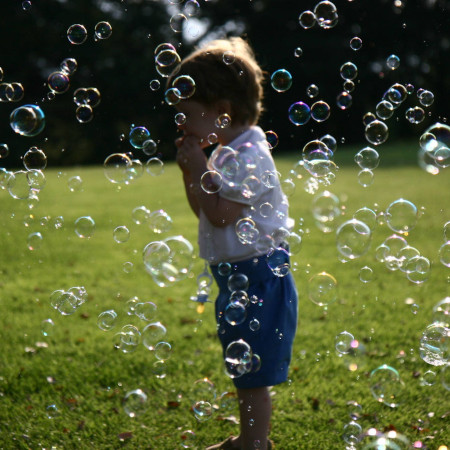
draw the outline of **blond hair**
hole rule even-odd
[[[264,73],[257,62],[253,51],[248,43],[240,37],[232,37],[227,39],[220,39],[211,41],[186,57],[181,63],[176,72],[169,77],[167,86],[171,87],[173,80],[180,75],[189,75],[195,82],[196,86],[195,93],[189,98],[207,106],[213,105],[222,100],[229,100],[231,107],[231,118],[233,123],[245,123],[256,124],[262,111],[263,87]]]

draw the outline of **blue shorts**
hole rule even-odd
[[[291,272],[283,277],[276,277],[266,263],[266,255],[256,258],[231,264],[231,273],[224,275],[219,274],[219,266],[211,266],[211,270],[219,288],[219,293],[215,303],[215,311],[219,338],[222,344],[224,356],[226,347],[233,341],[242,339],[249,344],[253,353],[259,355],[261,363],[259,370],[251,371],[233,379],[235,386],[242,389],[276,385],[286,381],[297,324],[297,293]],[[258,302],[254,303],[250,301],[246,307],[246,319],[238,325],[231,325],[225,318],[225,310],[230,302],[230,291],[227,284],[229,276],[235,273],[243,273],[248,277],[249,285],[247,292],[249,299],[258,297]],[[259,328],[255,327],[255,318],[259,323]]]

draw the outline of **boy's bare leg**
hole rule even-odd
[[[266,450],[268,438],[272,408],[270,395],[267,387],[258,387],[260,388],[241,389],[237,389],[240,412],[240,424],[241,434],[234,442],[237,448],[245,450]]]

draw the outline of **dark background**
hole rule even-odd
[[[206,32],[196,39],[173,31],[169,26],[170,17],[185,4],[171,5],[169,1],[135,0],[60,0],[32,1],[31,8],[24,11],[21,0],[2,2],[0,22],[0,65],[4,73],[3,83],[21,82],[25,89],[25,97],[18,103],[0,102],[0,143],[9,144],[10,155],[0,161],[0,167],[21,166],[20,158],[33,145],[43,148],[52,166],[101,163],[111,153],[132,151],[131,144],[119,136],[128,134],[132,124],[146,126],[158,145],[159,154],[165,160],[173,158],[175,133],[174,110],[163,103],[165,80],[157,75],[154,65],[154,50],[162,41],[176,45],[181,58],[206,36],[246,35],[253,46],[260,62],[269,75],[282,67],[293,74],[293,87],[285,93],[277,93],[266,83],[266,110],[260,125],[279,134],[280,142],[276,152],[299,151],[308,140],[330,133],[340,142],[365,145],[362,117],[368,110],[373,112],[386,89],[397,82],[432,91],[435,96],[434,104],[426,109],[427,117],[421,124],[412,125],[404,117],[406,108],[420,105],[415,91],[388,121],[390,140],[405,139],[417,142],[422,131],[436,121],[446,121],[450,96],[450,10],[448,0],[339,0],[334,2],[340,15],[337,27],[327,30],[316,27],[305,31],[298,23],[299,14],[306,9],[313,9],[317,2],[282,0],[199,0],[200,12],[196,18],[206,23]],[[12,109],[27,103],[38,103],[46,114],[46,128],[36,137],[23,137],[15,134],[8,123]],[[289,122],[286,112],[292,103],[302,100],[310,104],[319,99],[327,101],[332,109],[330,119],[320,124],[312,121],[298,128]],[[94,119],[86,124],[78,123],[75,117],[74,90],[80,87],[97,87],[103,96],[100,105],[94,109]],[[71,76],[70,90],[48,101],[47,77],[68,57],[76,58],[79,69]],[[337,109],[335,97],[343,90],[339,69],[345,61],[354,61],[359,70],[351,108],[345,111]],[[88,31],[88,40],[82,45],[70,45],[66,35],[67,28],[74,23],[84,24]],[[110,21],[113,31],[110,39],[94,41],[94,26],[99,21]],[[395,72],[387,68],[385,61],[390,54],[397,54],[402,62]],[[306,96],[306,87],[312,82],[320,88],[320,94],[313,100]],[[356,35],[364,41],[361,50],[354,52],[348,42]],[[161,89],[150,91],[149,81],[160,78]],[[138,149],[133,156],[144,161],[148,158]],[[294,55],[295,47],[303,48],[303,55],[297,59]]]

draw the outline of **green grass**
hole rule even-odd
[[[29,211],[26,201],[12,199],[6,190],[0,191],[1,230],[0,249],[0,332],[2,347],[0,358],[0,447],[5,448],[138,448],[171,449],[182,448],[181,432],[190,428],[197,435],[193,445],[202,448],[239,430],[231,420],[218,420],[236,414],[236,410],[216,410],[210,420],[198,423],[191,411],[194,381],[207,376],[215,385],[217,394],[234,390],[230,379],[224,376],[211,303],[200,316],[188,298],[196,292],[195,276],[202,270],[202,262],[196,258],[191,277],[163,289],[157,286],[143,268],[141,253],[147,242],[181,234],[195,245],[197,224],[187,205],[178,168],[168,162],[164,174],[157,177],[146,175],[120,190],[105,179],[101,168],[46,169],[47,183],[35,208]],[[407,145],[382,149],[382,165],[376,169],[374,184],[366,189],[358,184],[356,164],[350,162],[352,153],[337,154],[339,169],[335,183],[326,187],[340,198],[343,215],[338,222],[350,219],[355,211],[365,205],[383,211],[393,200],[403,197],[426,210],[406,240],[432,261],[430,277],[423,285],[412,285],[401,272],[391,272],[375,259],[375,248],[393,233],[385,224],[375,228],[369,253],[348,263],[339,262],[334,233],[324,234],[316,228],[311,213],[312,196],[303,189],[305,178],[296,180],[296,191],[290,199],[292,218],[304,220],[302,249],[293,256],[293,269],[299,292],[299,321],[289,382],[273,388],[273,418],[271,437],[280,449],[344,449],[343,426],[350,421],[348,402],[354,400],[362,405],[362,417],[358,420],[362,428],[395,429],[413,441],[421,440],[432,450],[449,443],[448,394],[440,380],[440,368],[427,365],[420,357],[418,350],[421,333],[432,320],[432,307],[448,294],[449,269],[439,263],[438,250],[443,241],[443,224],[450,219],[448,209],[450,180],[446,171],[435,177],[410,164],[416,149]],[[157,319],[167,327],[166,339],[172,346],[172,356],[166,361],[165,378],[156,377],[155,356],[141,345],[135,353],[125,354],[113,349],[112,337],[120,328],[105,333],[96,326],[98,313],[115,308],[122,324],[133,323],[142,329],[145,323],[124,313],[125,302],[134,297],[157,304]],[[384,363],[397,369],[404,384],[397,389],[402,404],[393,409],[373,399],[370,389],[370,372]],[[308,278],[324,270],[338,280],[338,299],[325,311],[307,298]],[[73,315],[63,316],[50,307],[49,296],[55,290],[74,286],[85,286],[90,298]],[[131,210],[140,205],[167,211],[173,220],[173,228],[162,236],[132,221]],[[336,356],[335,336],[346,329],[365,347],[365,353],[350,360]],[[122,402],[126,393],[140,387],[148,396],[145,413],[132,419],[125,414]],[[93,217],[97,227],[91,240],[79,239],[74,232],[74,221],[85,214]],[[130,229],[130,241],[120,245],[113,240],[113,229],[122,224]],[[27,235],[37,230],[43,234],[42,246],[32,252],[27,247]],[[278,169],[286,177],[295,162],[295,155],[278,158]],[[374,279],[366,285],[359,280],[359,269],[367,264],[374,270]],[[67,180],[77,174],[83,179],[83,191],[69,192]],[[41,322],[50,317],[55,323],[53,334],[46,337],[41,334]],[[423,387],[420,376],[430,369],[436,372],[436,383]],[[60,414],[48,419],[46,407],[54,403]],[[56,216],[64,216],[64,226],[57,230],[51,224]],[[405,299],[412,298],[419,308],[415,315]],[[123,269],[124,262],[132,262],[135,270],[126,274]],[[29,226],[24,226],[24,217],[32,213],[34,217]],[[349,363],[357,364],[357,370],[348,370]]]

